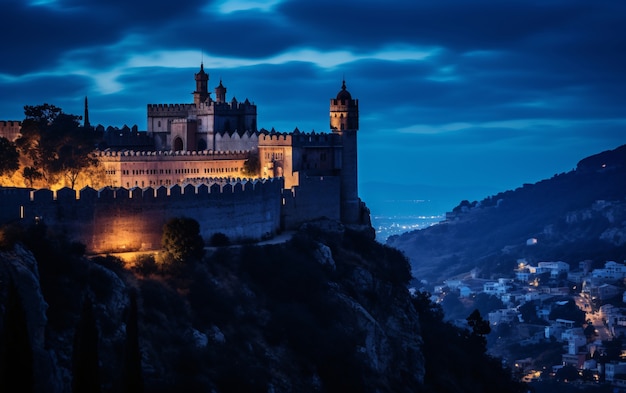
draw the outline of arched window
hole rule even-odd
[[[173,150],[176,151],[182,151],[183,149],[183,141],[180,137],[176,137],[174,141]]]

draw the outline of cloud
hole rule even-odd
[[[585,0],[515,0],[504,2],[494,0],[384,1],[360,0],[302,2],[294,0],[193,0],[176,3],[164,0],[142,1],[114,0],[4,0],[0,44],[11,60],[0,62],[0,118],[21,119],[23,106],[50,102],[71,113],[82,114],[82,99],[89,95],[91,120],[108,125],[136,124],[145,129],[147,103],[190,103],[194,75],[202,60],[211,77],[211,89],[223,79],[229,98],[249,99],[259,106],[259,126],[281,130],[328,130],[328,100],[338,92],[344,77],[353,96],[359,99],[361,116],[362,179],[395,175],[407,179],[418,176],[433,182],[457,181],[462,182],[506,182],[497,177],[497,167],[510,171],[507,182],[529,178],[532,170],[545,174],[550,166],[569,167],[579,158],[623,143],[626,72],[626,33],[626,1],[612,0],[590,3]],[[534,161],[528,158],[529,152],[536,152]]]

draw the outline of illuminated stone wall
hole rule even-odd
[[[244,178],[242,171],[245,162],[248,157],[248,152],[242,151],[237,152],[223,151],[214,152],[210,151],[196,152],[183,151],[175,152],[156,151],[156,152],[114,151],[97,152],[97,157],[105,171],[108,185],[112,187],[150,187],[169,186],[211,178]]]
[[[11,211],[23,211],[22,218],[27,221],[42,220],[51,230],[66,233],[69,237],[86,245],[89,252],[97,253],[159,249],[163,225],[172,217],[188,217],[196,219],[200,223],[201,235],[207,243],[214,233],[223,233],[233,240],[258,239],[275,234],[280,228],[282,180],[278,179],[254,182],[222,183],[203,184],[196,186],[189,184],[183,188],[179,186],[140,189],[104,188],[98,191],[88,188],[81,190],[78,197],[73,190],[65,188],[54,193],[49,190],[33,191],[27,201],[13,198]]]

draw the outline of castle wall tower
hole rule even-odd
[[[208,85],[209,75],[205,72],[203,67],[203,63],[201,63],[201,67],[199,72],[195,74],[196,89],[193,93],[194,97],[194,103],[196,107],[200,106],[200,103],[203,103],[210,99],[210,94],[208,91]]]
[[[358,100],[352,99],[351,95],[346,88],[345,80],[344,80],[340,91],[335,98],[330,100],[330,128],[333,133],[340,135],[342,146],[337,158],[340,162],[341,172],[340,198],[341,202],[341,220],[345,223],[358,223],[360,218],[360,201],[358,195],[358,177],[357,140],[358,120],[359,116],[358,111]]]
[[[220,84],[215,88],[216,100],[217,103],[225,103],[226,101],[226,93],[227,89],[223,86],[222,82],[220,79]]]

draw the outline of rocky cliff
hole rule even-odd
[[[623,261],[626,257],[626,145],[613,150],[601,153],[581,160],[573,171],[561,174],[535,184],[526,184],[516,190],[503,192],[478,202],[464,201],[448,214],[444,222],[426,229],[407,233],[389,238],[387,244],[403,251],[410,258],[413,276],[435,282],[473,271],[484,277],[494,277],[510,273],[519,259],[523,258],[532,263],[540,261],[561,260],[572,264],[572,268],[577,268],[579,261],[592,260],[598,267],[608,260]]]
[[[20,391],[55,392],[84,391],[86,385],[104,392],[138,391],[155,392],[433,392],[483,392],[486,386],[497,386],[498,391],[509,391],[510,375],[485,354],[480,336],[444,323],[438,306],[429,303],[426,296],[412,297],[406,288],[410,278],[408,262],[399,251],[375,242],[372,228],[349,229],[334,221],[322,220],[307,224],[285,244],[236,246],[208,249],[204,259],[164,265],[152,256],[142,256],[132,266],[110,256],[87,259],[80,254],[85,248],[36,227],[14,237],[23,242],[7,242],[7,228],[0,237],[0,292],[2,303],[0,347],[0,386],[20,386]],[[33,352],[33,359],[19,356]],[[453,350],[454,359],[445,358]]]

